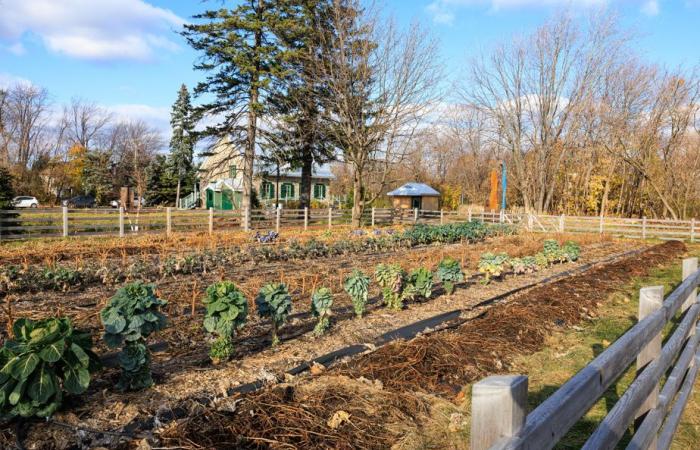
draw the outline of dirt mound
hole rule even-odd
[[[397,391],[423,391],[448,396],[457,394],[462,386],[488,374],[506,372],[513,356],[538,351],[542,346],[545,338],[554,328],[573,325],[593,314],[598,304],[617,288],[634,277],[646,275],[652,268],[675,259],[686,250],[685,245],[676,240],[654,246],[635,257],[610,264],[527,291],[512,300],[489,309],[480,317],[450,331],[423,336],[409,341],[399,341],[381,348],[370,354],[337,368],[335,372],[353,377],[361,376],[380,381],[389,389]]]

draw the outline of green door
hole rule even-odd
[[[208,209],[214,207],[214,193],[211,189],[207,189],[206,192],[206,208]]]
[[[232,210],[233,208],[233,192],[232,192],[228,190],[223,190],[223,188],[221,192],[222,196],[221,209],[224,210]]]

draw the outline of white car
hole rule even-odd
[[[37,208],[39,204],[38,200],[34,197],[30,196],[17,196],[12,201],[12,205],[17,208]]]

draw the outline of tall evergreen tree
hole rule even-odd
[[[13,184],[14,184],[14,179],[9,169],[0,165],[0,209],[9,209],[12,207],[11,202],[15,195]]]
[[[172,135],[170,142],[170,150],[171,166],[174,174],[177,179],[177,184],[175,196],[175,206],[178,207],[183,180],[191,180],[193,173],[193,153],[195,141],[194,136],[194,123],[189,91],[184,84],[179,88],[178,97],[172,108],[170,125],[171,123]]]
[[[180,179],[177,174],[173,169],[172,162],[167,159],[165,155],[157,155],[148,167],[145,194],[145,199],[148,205],[163,205],[172,204],[172,200],[176,197],[176,190]]]
[[[280,85],[272,99],[272,109],[276,120],[275,129],[270,140],[278,155],[281,149],[291,166],[301,168],[300,203],[301,208],[310,206],[312,186],[312,172],[314,163],[320,164],[330,161],[333,157],[335,148],[324,134],[325,120],[323,105],[329,102],[329,91],[324,80],[324,71],[321,67],[331,48],[326,44],[330,42],[329,36],[333,34],[332,14],[334,5],[334,0],[279,0],[280,17],[275,30],[280,45],[285,49],[286,57],[283,62],[284,74],[278,81]]]
[[[220,138],[229,137],[233,145],[243,147],[243,187],[242,208],[251,207],[253,170],[258,136],[258,121],[266,109],[266,100],[274,78],[280,75],[281,68],[279,62],[283,55],[272,31],[278,18],[277,2],[273,0],[246,0],[233,7],[207,11],[193,17],[198,23],[186,24],[183,34],[192,48],[201,52],[201,57],[194,67],[207,73],[205,81],[199,83],[194,90],[196,95],[209,94],[208,100],[197,109],[197,115],[220,118],[219,124],[206,127],[203,134]]]

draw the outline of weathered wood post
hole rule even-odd
[[[565,231],[565,216],[566,215],[562,214],[561,215],[559,218],[559,232],[562,233]]]
[[[242,224],[244,231],[249,231],[250,229],[250,207],[245,207],[243,213],[243,218]]]
[[[527,212],[528,216],[527,227],[528,231],[532,232],[533,230],[534,222],[534,218],[532,214],[533,213]]]
[[[309,209],[310,208],[306,207],[304,209],[304,229],[305,231],[308,229],[309,213]]]
[[[417,223],[419,214],[419,210],[418,208],[414,208],[414,223]]]
[[[470,222],[472,221],[472,209],[473,208],[469,207],[467,213],[467,221]]]
[[[602,234],[604,230],[604,215],[601,213],[599,221],[599,233]]]
[[[170,207],[166,207],[166,235],[169,236],[172,234],[172,208]]]
[[[278,234],[280,230],[281,218],[281,212],[282,206],[280,203],[277,207],[276,212],[276,222],[275,229]]]
[[[646,240],[646,231],[647,221],[646,216],[643,216],[642,219],[642,239],[645,240]]]
[[[209,207],[208,214],[208,227],[209,235],[211,236],[213,235],[214,223],[214,211],[213,207]]]
[[[505,221],[505,213],[502,209],[499,213],[499,223],[503,224]]]
[[[471,450],[486,450],[502,439],[514,436],[525,424],[527,405],[528,377],[520,375],[508,376],[501,375],[487,377],[472,386],[472,395],[471,444]]]
[[[328,229],[330,230],[332,227],[332,207],[329,207],[328,210]]]
[[[696,257],[682,259],[682,279],[684,280],[689,277],[693,274],[698,270],[698,258]],[[697,296],[697,288],[695,288],[690,294],[682,306],[681,311],[684,312],[691,307],[696,300]],[[690,336],[695,332],[695,326],[691,327],[691,331]]]
[[[119,237],[122,238],[125,236],[125,228],[124,211],[124,207],[120,205],[119,210]]]
[[[444,223],[444,209],[441,209],[440,212],[440,225],[443,225]]]
[[[663,304],[664,290],[664,286],[651,286],[640,289],[639,300],[639,307],[638,320],[640,321],[649,315],[661,308]],[[661,353],[662,341],[662,334],[659,333],[641,350],[637,357],[636,367],[637,377],[648,364],[659,357]],[[635,429],[639,426],[648,412],[658,405],[659,387],[657,384],[635,415]],[[656,437],[650,447],[651,448],[656,448]]]
[[[482,223],[485,222],[485,211],[486,210],[482,209],[481,214],[481,221]]]
[[[62,233],[63,237],[68,237],[68,208],[69,207],[66,206],[62,207]]]
[[[690,240],[691,244],[695,242],[695,218],[692,218],[691,221]]]
[[[372,207],[371,210],[371,227],[375,227],[375,207]]]

